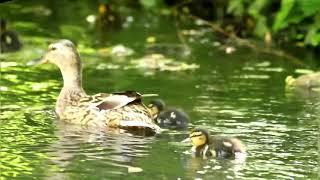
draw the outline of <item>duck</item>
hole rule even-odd
[[[18,34],[15,32],[11,30],[7,29],[7,21],[3,19],[0,19],[0,52],[3,53],[12,52],[20,50],[22,46],[22,44],[18,37]]]
[[[295,87],[299,88],[312,90],[320,87],[320,72],[315,72],[313,73],[307,74],[299,76],[298,78],[294,78],[291,76],[287,76],[285,80],[287,88],[288,87]]]
[[[63,79],[63,86],[57,99],[55,107],[55,112],[58,118],[59,119],[72,124],[78,124],[84,127],[101,129],[102,130],[106,128],[120,128],[130,132],[142,132],[146,135],[152,135],[160,133],[161,129],[154,121],[147,107],[142,102],[142,95],[134,91],[128,91],[116,93],[100,93],[93,95],[87,95],[82,86],[82,68],[80,56],[75,46],[71,40],[63,39],[50,44],[45,54],[40,58],[36,64],[50,63],[55,65],[60,69]]]
[[[191,153],[192,151],[193,156],[198,157],[203,157],[204,159],[208,157],[214,156],[220,158],[240,158],[245,157],[246,153],[245,147],[243,143],[238,139],[233,137],[211,136],[210,136],[208,131],[204,129],[198,128],[195,129],[190,132],[189,137],[182,141],[183,142],[188,142],[192,144]]]
[[[187,128],[189,120],[189,117],[183,110],[175,108],[166,108],[165,105],[164,101],[161,99],[155,99],[151,100],[148,106],[149,109],[156,123],[162,128],[173,129],[178,130],[182,130]]]

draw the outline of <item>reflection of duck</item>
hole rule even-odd
[[[185,139],[184,142],[186,142],[190,141],[192,145],[192,153],[196,156],[201,156],[205,157],[214,156],[222,158],[238,158],[243,157],[244,154],[245,156],[245,148],[243,144],[239,139],[233,138],[214,136],[210,137],[208,131],[207,131],[203,129],[195,129],[190,133],[189,138]]]
[[[112,128],[107,130],[107,133],[101,132],[94,129],[90,130],[84,129],[77,125],[67,123],[60,121],[54,121],[54,137],[58,138],[47,147],[45,146],[47,159],[45,163],[53,164],[44,170],[48,179],[69,179],[67,175],[64,171],[66,169],[74,162],[71,159],[79,158],[76,160],[96,161],[98,159],[102,166],[107,167],[100,176],[102,175],[108,179],[119,179],[119,173],[122,173],[126,171],[139,170],[137,167],[132,167],[134,159],[135,160],[142,157],[148,156],[151,144],[156,140],[153,138],[142,138],[139,136],[133,136],[127,133],[118,133],[122,130]],[[87,174],[94,173],[94,169],[85,172]]]
[[[154,123],[151,115],[146,107],[142,103],[140,94],[133,91],[129,91],[124,93],[120,93],[110,94],[102,93],[91,96],[86,94],[82,87],[82,73],[80,57],[73,43],[68,40],[61,40],[50,45],[47,52],[40,61],[40,63],[50,62],[58,66],[63,76],[64,84],[57,101],[55,110],[59,118],[68,122],[84,126],[100,128],[113,127],[117,127],[129,130],[133,132],[141,131],[150,134],[158,133],[161,129]]]
[[[22,46],[21,42],[19,40],[18,36],[15,32],[8,30],[7,31],[6,22],[4,19],[0,19],[0,42],[0,51],[1,53],[5,52],[9,52],[18,51]]]
[[[172,108],[165,108],[165,103],[160,99],[153,99],[148,106],[152,115],[159,126],[164,128],[175,129],[186,129],[189,121],[189,118],[187,114],[180,109]]]
[[[299,76],[298,78],[293,78],[292,76],[288,76],[285,81],[287,86],[290,87],[295,87],[309,89],[319,88],[320,86],[320,72],[315,72],[317,73],[313,73]]]

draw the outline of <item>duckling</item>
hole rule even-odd
[[[148,106],[149,109],[156,122],[159,126],[163,128],[174,129],[186,129],[189,121],[189,118],[187,114],[180,109],[172,108],[165,108],[165,104],[163,100],[159,99],[153,99]]]
[[[69,40],[60,40],[51,44],[50,43],[48,50],[38,62],[38,64],[45,63],[51,63],[59,67],[63,78],[63,87],[58,97],[55,108],[55,111],[59,119],[70,123],[77,124],[86,127],[90,127],[102,129],[107,128],[121,128],[134,133],[136,131],[143,131],[147,135],[161,132],[161,128],[155,124],[151,115],[147,107],[142,102],[142,98],[140,94],[134,91],[126,91],[128,92],[109,94],[105,93],[101,93],[94,95],[87,95],[82,86],[82,69],[80,56],[74,44]]]
[[[204,158],[212,156],[215,156],[221,158],[239,158],[245,155],[245,148],[243,144],[239,139],[235,138],[224,137],[216,136],[210,136],[207,130],[197,128],[192,131],[187,139],[183,140],[183,142],[191,142],[192,146],[191,150],[194,156],[198,157],[201,156]]]
[[[8,52],[12,52],[20,50],[22,46],[22,44],[19,39],[17,33],[16,33],[13,31],[7,29],[7,24],[5,20],[4,19],[0,19],[0,52],[3,53]]]
[[[297,78],[293,78],[292,76],[288,76],[285,80],[287,86],[290,87],[295,87],[309,89],[311,90],[315,88],[319,88],[320,86],[320,72],[316,72],[314,73],[313,73],[302,75]]]
[[[98,8],[98,14],[97,18],[96,25],[99,30],[106,31],[120,29],[121,27],[121,19],[118,13],[114,11],[111,5],[111,2],[108,2],[108,3],[101,1]]]

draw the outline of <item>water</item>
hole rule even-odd
[[[293,73],[296,66],[289,61],[276,57],[257,54],[247,49],[238,49],[235,53],[228,55],[218,47],[213,46],[214,37],[207,32],[198,37],[192,37],[189,44],[192,50],[190,55],[184,56],[180,51],[168,52],[169,56],[183,62],[199,64],[201,68],[189,71],[167,72],[149,72],[142,69],[128,68],[128,61],[149,53],[144,44],[146,37],[155,36],[163,43],[179,43],[176,32],[170,28],[172,24],[169,18],[134,13],[134,23],[127,28],[108,33],[110,38],[104,42],[96,43],[96,37],[87,26],[85,20],[86,15],[94,13],[96,6],[64,1],[70,8],[79,10],[67,17],[55,14],[49,16],[39,15],[35,8],[42,9],[48,6],[31,1],[1,5],[1,10],[20,34],[24,42],[24,49],[20,52],[0,55],[1,61],[1,122],[0,179],[30,179],[36,177],[42,179],[193,179],[316,179],[319,175],[319,119],[318,94],[299,94],[285,91],[284,80],[286,76]],[[133,89],[143,93],[156,93],[170,105],[183,108],[192,118],[189,130],[195,127],[207,128],[212,133],[239,137],[246,144],[248,155],[244,164],[231,160],[192,158],[188,151],[190,147],[178,143],[187,136],[188,131],[169,131],[155,137],[144,137],[121,133],[117,131],[106,133],[96,132],[65,124],[55,120],[52,110],[62,84],[60,73],[56,67],[48,65],[38,66],[26,66],[27,61],[41,56],[49,41],[62,38],[76,39],[84,64],[83,83],[87,93],[110,92]],[[116,44],[122,44],[135,50],[134,56],[117,59],[97,53],[96,49]],[[8,7],[15,9],[15,15],[4,9]],[[52,6],[53,12],[60,7],[59,3]],[[68,11],[68,6],[63,6],[59,11]],[[151,101],[148,97],[145,102]],[[74,34],[76,30],[80,35]]]

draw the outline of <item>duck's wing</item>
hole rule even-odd
[[[161,132],[161,128],[156,125],[153,120],[149,111],[141,101],[141,94],[134,91],[127,91],[125,92],[109,94],[99,94],[92,96],[93,100],[91,100],[90,106],[93,106],[93,108],[98,108],[101,113],[106,121],[104,122],[110,127],[118,127],[129,131],[135,133],[146,135],[152,135]]]
[[[125,91],[127,92],[114,93],[112,94],[100,93],[92,96],[91,105],[92,106],[99,108],[99,110],[106,110],[117,109],[122,107],[132,102],[141,102],[141,94],[138,93],[134,91]]]

